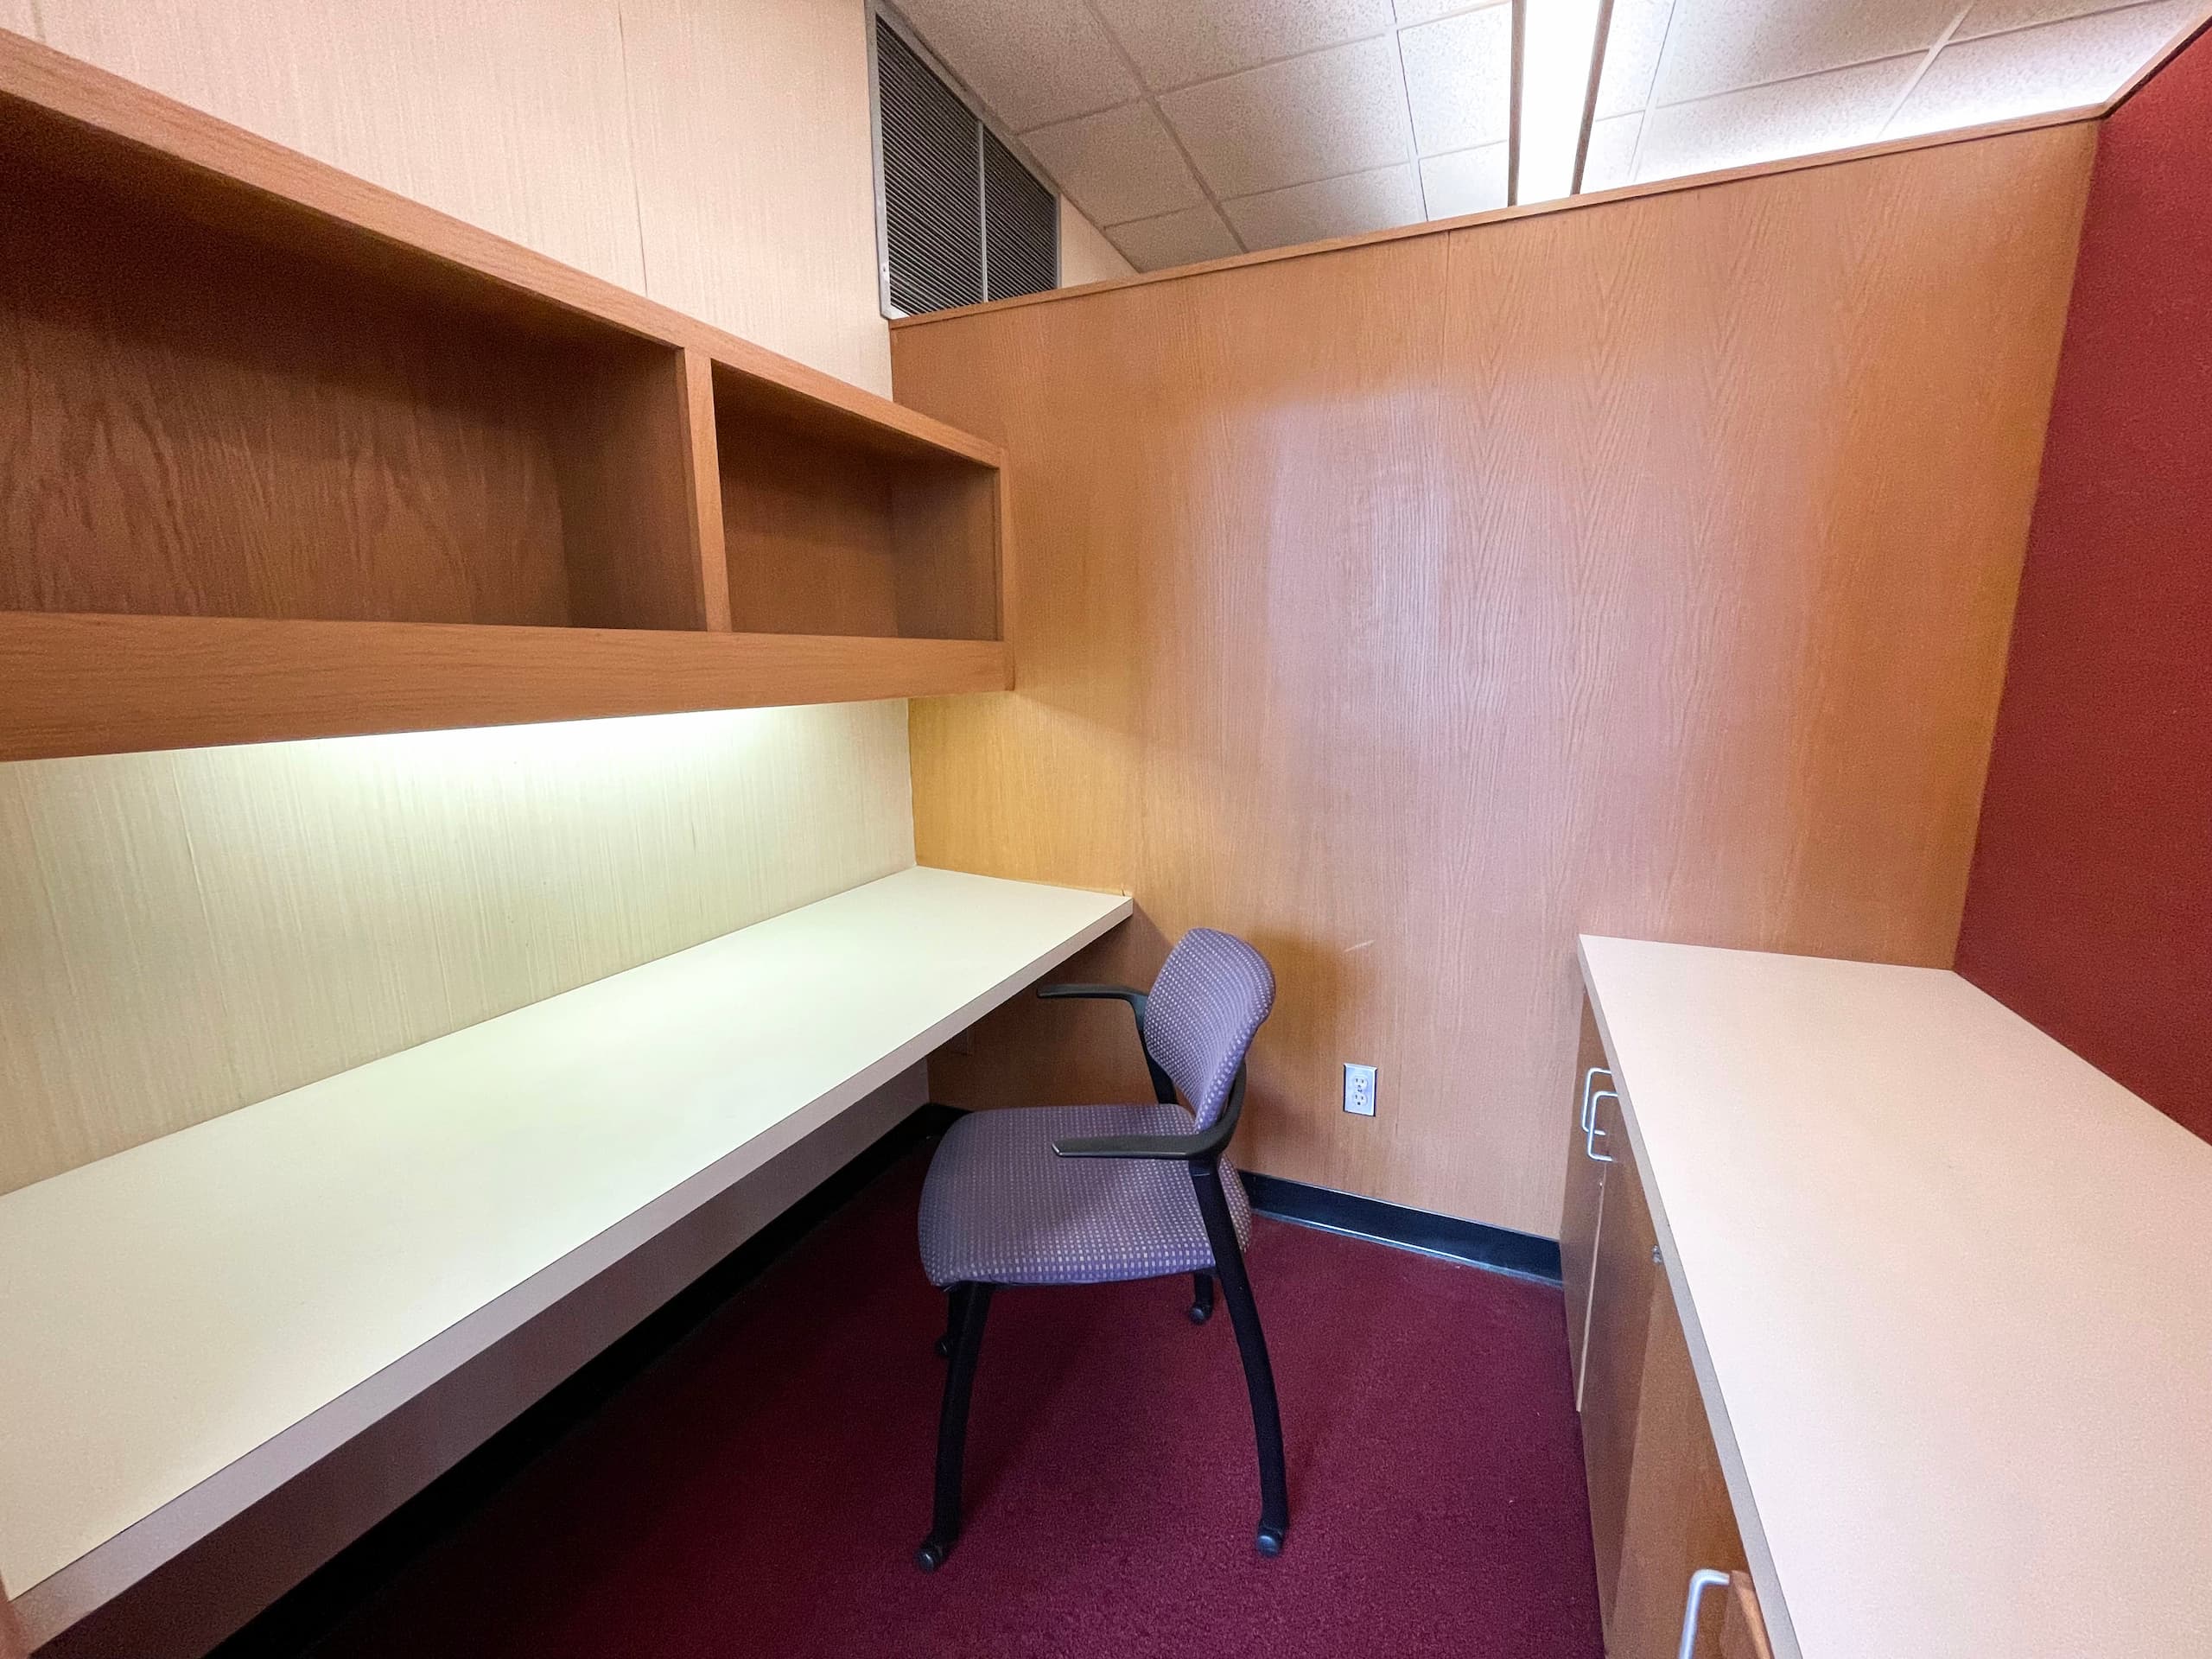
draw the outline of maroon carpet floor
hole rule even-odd
[[[913,1231],[922,1158],[905,1161],[804,1240],[398,1575],[315,1649],[317,1659],[406,1656],[410,1659],[704,1659],[704,1656],[899,1656],[1147,1659],[1153,1656],[1452,1656],[1454,1659],[1596,1659],[1600,1651],[1581,1459],[1558,1290],[1262,1218],[1251,1270],[1278,1373],[1294,1506],[1289,1544],[1271,1561],[1252,1549],[1256,1498],[1249,1414],[1226,1312],[1202,1328],[1186,1323],[1187,1281],[1001,1294],[993,1306],[977,1382],[969,1445],[967,1530],[947,1567],[928,1577],[910,1559],[926,1529],[944,1305],[919,1274]]]

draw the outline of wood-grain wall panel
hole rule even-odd
[[[1556,1117],[1575,1052],[1578,930],[1937,964],[1950,961],[2094,133],[2082,124],[2009,135],[902,327],[893,339],[900,398],[1007,446],[1015,697],[913,706],[917,845],[925,863],[1133,891],[1141,914],[1083,973],[1146,981],[1170,938],[1199,923],[1243,931],[1274,961],[1282,991],[1258,1046],[1243,1155],[1262,1170],[1543,1234],[1556,1226],[1563,1173]],[[959,1104],[1143,1096],[1125,1029],[1053,1007],[1013,1005],[934,1071],[937,1093]],[[1379,1116],[1340,1112],[1338,1065],[1380,1065]]]
[[[0,1095],[9,1114],[0,1150],[1,1192],[905,868],[912,862],[904,705],[883,702],[16,763],[0,767]]]
[[[322,160],[873,391],[889,391],[888,347],[877,289],[865,5],[857,0],[0,0],[0,23]]]
[[[638,230],[620,20],[615,0],[38,0],[39,32],[45,43],[605,278],[641,289],[645,276]]]
[[[620,0],[644,266],[653,298],[879,392],[890,390],[889,348],[878,287],[866,7],[856,0]]]

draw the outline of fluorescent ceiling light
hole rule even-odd
[[[1518,176],[1515,200],[1522,205],[1564,198],[1573,192],[1575,156],[1590,89],[1603,0],[1524,0]]]

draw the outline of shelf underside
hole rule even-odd
[[[0,619],[0,760],[761,706],[935,696],[1004,690],[1011,683],[1007,649],[1000,641],[696,632],[6,612]]]

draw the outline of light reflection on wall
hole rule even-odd
[[[0,765],[0,1191],[906,868],[913,859],[904,702],[716,712]]]

